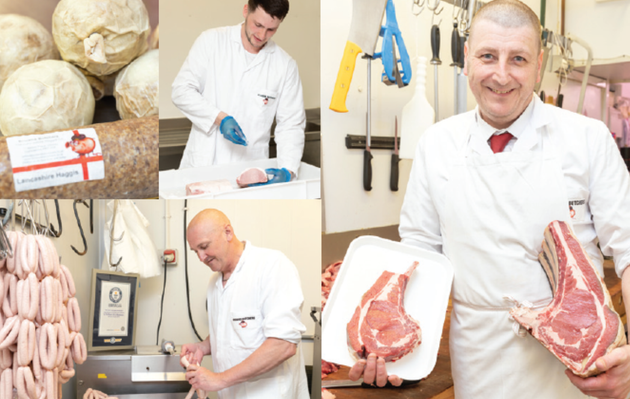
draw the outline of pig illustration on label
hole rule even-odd
[[[75,130],[73,132],[74,134],[71,140],[65,144],[66,148],[69,148],[80,156],[86,156],[94,151],[96,144],[94,139],[87,137],[83,134],[81,134]]]

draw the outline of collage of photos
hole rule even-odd
[[[630,46],[630,0],[0,0],[0,399],[630,399],[630,346],[626,308],[630,306]]]

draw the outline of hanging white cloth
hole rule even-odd
[[[115,200],[108,203],[108,208],[113,215],[105,225],[104,232],[105,255],[101,269],[115,271],[121,271],[125,273],[138,273],[142,279],[161,275],[160,261],[157,250],[149,234],[148,228],[149,222],[131,200]],[[109,265],[111,238],[114,237],[111,260],[114,265],[120,260],[117,267]],[[114,229],[111,230],[112,221],[115,216]],[[114,210],[116,201],[118,202],[115,213]]]

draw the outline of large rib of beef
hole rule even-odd
[[[391,363],[401,358],[415,349],[421,343],[421,331],[419,323],[405,312],[403,306],[404,293],[410,276],[419,263],[415,262],[404,274],[400,274],[384,271],[374,284],[363,296],[361,301],[347,327],[347,333],[349,349],[354,356],[360,358],[366,358],[371,352]]]
[[[619,346],[625,345],[626,341],[622,322],[614,309],[607,288],[591,260],[568,225],[561,221],[553,221],[544,231],[543,249],[539,256],[539,260],[547,274],[552,288],[553,299],[547,307],[538,311],[522,307],[511,309],[510,314],[540,342],[575,374],[584,377],[595,375],[600,373],[595,364],[597,359]]]

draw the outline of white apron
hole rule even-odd
[[[544,228],[553,220],[569,221],[568,204],[561,166],[544,123],[534,127],[531,122],[517,141],[512,152],[493,154],[474,124],[456,159],[446,191],[445,213],[440,222],[444,243],[443,250],[454,266],[453,307],[450,334],[450,350],[456,399],[531,399],[568,399],[585,397],[564,374],[566,367],[529,334],[524,339],[514,334],[508,311],[514,304],[504,299],[505,294],[519,301],[546,302],[551,300],[550,284],[536,257],[540,251]]]

